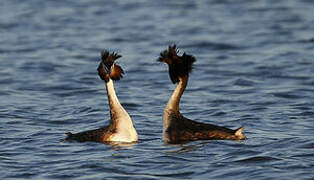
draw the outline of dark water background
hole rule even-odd
[[[151,179],[314,179],[314,139],[314,0],[241,0],[237,1],[227,0],[128,1],[74,0],[55,1],[31,0],[1,0],[0,8],[0,179]],[[167,67],[156,62],[159,53],[172,43],[176,43],[180,50],[195,55],[197,61],[181,105],[181,112],[190,119],[236,128],[243,125],[248,139],[242,142],[232,141],[200,141],[179,145],[168,145],[161,142],[163,109],[174,87],[167,74]],[[121,102],[132,117],[139,134],[139,143],[128,147],[117,147],[94,143],[67,143],[59,142],[67,131],[75,132],[97,128],[107,124],[109,117],[108,104],[103,82],[97,76],[96,70],[99,60],[99,54],[102,49],[114,50],[123,55],[119,62],[126,72],[124,79],[115,83],[116,90]]]

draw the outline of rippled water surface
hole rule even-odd
[[[18,0],[1,0],[0,6],[0,179],[16,178],[31,179],[226,179],[312,179],[314,166],[314,30],[314,0],[270,0],[234,1],[228,0],[128,1],[68,0],[64,1]],[[181,110],[184,115],[197,121],[211,123],[233,128],[245,126],[246,141],[199,141],[176,145],[166,145],[161,141],[163,109],[174,87],[167,74],[167,66],[156,62],[159,53],[173,43],[177,44],[180,50],[194,55],[197,59],[188,87],[182,99]],[[114,85],[122,104],[131,115],[139,135],[139,142],[131,146],[113,146],[95,143],[66,143],[60,141],[68,131],[77,132],[96,128],[106,125],[109,119],[109,110],[104,84],[98,77],[96,70],[99,60],[99,52],[104,49],[113,50],[123,55],[119,62],[126,72],[125,77]]]

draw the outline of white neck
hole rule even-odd
[[[107,93],[108,97],[108,101],[110,106],[110,111],[111,119],[110,124],[114,125],[116,127],[118,134],[120,134],[119,138],[122,138],[123,135],[123,142],[126,137],[127,136],[135,141],[137,141],[137,135],[136,130],[134,129],[132,121],[129,115],[125,109],[121,105],[115,92],[113,81],[110,78],[109,80],[106,84]]]
[[[172,111],[179,112],[179,105],[181,97],[187,85],[188,81],[188,76],[182,77],[184,78],[179,77],[179,81],[173,93],[168,101],[166,108],[167,109]]]
[[[172,119],[172,115],[173,113],[177,114],[181,113],[179,111],[179,105],[181,97],[187,85],[189,76],[182,77],[184,78],[179,77],[179,81],[167,104],[164,111],[163,118],[163,130],[165,131],[168,127],[169,126]]]
[[[115,92],[113,81],[110,78],[108,82],[106,82],[106,86],[108,98],[108,101],[110,106],[110,110],[111,116],[114,115],[116,116],[110,118],[113,120],[117,118],[117,116],[123,116],[127,117],[129,116],[127,112],[124,109],[120,103],[117,96]],[[117,113],[118,112],[120,113]]]

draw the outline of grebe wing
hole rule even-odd
[[[235,130],[230,129],[226,127],[205,123],[194,121],[184,117],[182,119],[183,124],[182,122],[183,127],[180,128],[184,129],[183,134],[191,135],[192,136],[189,138],[195,139],[193,138],[200,139],[245,139],[245,137],[242,133],[243,127],[241,127]],[[184,136],[186,135],[181,135]]]
[[[77,133],[72,133],[70,132],[66,133],[67,137],[63,140],[65,141],[74,140],[80,142],[92,141],[97,142],[103,142],[103,138],[104,140],[105,136],[109,136],[115,131],[109,126],[105,126],[107,127],[104,127],[92,130],[85,131]]]

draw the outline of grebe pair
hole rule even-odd
[[[198,140],[222,139],[237,140],[242,140],[246,138],[242,132],[243,128],[242,127],[235,130],[219,126],[197,122],[184,117],[179,110],[179,105],[181,97],[187,85],[192,66],[196,59],[191,55],[185,53],[181,56],[178,55],[178,51],[175,44],[174,46],[169,46],[168,50],[163,51],[157,61],[167,63],[169,67],[169,75],[172,82],[177,85],[166,106],[163,113],[163,140],[168,143],[179,143]],[[131,119],[127,112],[121,105],[115,93],[113,82],[113,80],[120,80],[120,79],[124,73],[121,67],[115,64],[114,61],[122,56],[115,53],[109,53],[108,51],[104,51],[101,55],[102,60],[98,67],[98,74],[101,79],[105,81],[110,109],[110,113],[111,117],[110,124],[106,127],[88,131],[81,132],[76,134],[68,133],[65,140],[75,140],[81,142],[88,141],[105,142],[124,142],[129,143],[138,141],[138,136]]]

